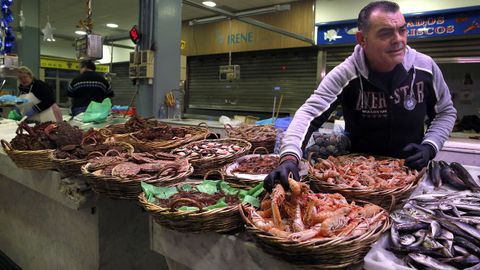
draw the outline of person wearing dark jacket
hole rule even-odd
[[[338,105],[342,105],[345,123],[345,131],[351,142],[352,152],[366,153],[376,155],[405,158],[405,164],[411,168],[418,169],[425,167],[441,148],[452,130],[456,117],[456,111],[453,105],[450,92],[437,65],[430,57],[407,46],[407,33],[406,22],[396,3],[388,1],[371,2],[360,11],[358,21],[357,44],[352,55],[326,75],[317,89],[297,111],[282,141],[280,165],[265,178],[264,185],[270,192],[277,180],[288,190],[288,175],[291,173],[295,179],[299,180],[298,165],[310,137],[328,118]],[[424,130],[425,117],[429,119],[429,126]]]
[[[115,96],[108,81],[99,74],[95,72],[96,68],[94,63],[89,60],[85,60],[80,63],[80,75],[73,79],[69,85],[67,95],[72,98],[72,104],[71,109],[73,116],[75,116],[85,111],[92,100],[93,101],[101,103],[106,98]]]
[[[55,101],[54,92],[52,88],[44,82],[35,78],[32,72],[28,67],[21,66],[16,69],[19,84],[18,88],[19,92],[18,96],[27,99],[27,103],[18,106],[18,111],[28,118],[28,119],[42,122],[49,121],[62,121],[61,113],[59,108]]]

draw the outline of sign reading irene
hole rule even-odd
[[[436,37],[452,36],[480,34],[480,7],[472,7],[470,8],[438,11],[434,14],[422,15],[405,15],[409,39]],[[343,22],[323,24],[318,25],[317,44],[321,45],[350,43],[356,43],[355,34],[358,30],[356,26],[356,21]]]
[[[228,35],[228,44],[238,44],[243,42],[244,43],[249,43],[253,42],[253,32],[249,32],[245,33],[239,33]]]

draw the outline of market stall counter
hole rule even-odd
[[[480,166],[480,139],[475,139],[463,137],[464,138],[456,137],[450,137],[444,144],[442,149],[435,158],[437,160],[444,160],[448,162],[455,161],[465,165],[476,166]]]
[[[266,269],[305,269],[275,258],[256,246],[249,236],[244,232],[233,235],[213,233],[182,233],[165,228],[152,221],[152,250],[165,256],[170,270],[186,270],[193,269],[197,270],[224,269],[238,270],[243,269],[255,270]],[[361,264],[347,268],[350,270],[362,269]]]
[[[96,196],[87,186],[84,179],[78,176],[66,177],[53,170],[28,170],[18,168],[2,149],[0,152],[0,250],[8,256],[23,269],[151,269],[153,264],[158,269],[166,269],[165,258],[149,249],[149,217],[135,202],[110,199]],[[2,124],[0,128],[0,138],[9,141],[15,136],[16,125]]]

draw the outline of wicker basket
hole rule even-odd
[[[81,167],[87,163],[87,159],[59,159],[55,157],[55,152],[52,152],[51,157],[53,163],[56,169],[66,175],[77,175],[82,174]],[[127,143],[123,142],[113,142],[111,143],[107,143],[113,145],[118,145],[124,148],[125,152],[131,153],[135,152],[133,146]]]
[[[137,200],[138,196],[142,191],[141,186],[142,181],[146,183],[158,186],[166,186],[184,181],[193,172],[193,168],[191,165],[187,171],[172,178],[166,179],[159,178],[147,180],[122,178],[113,176],[101,175],[92,174],[88,169],[90,162],[81,167],[81,172],[87,179],[87,183],[89,183],[94,191],[114,199]]]
[[[407,185],[402,187],[391,189],[368,189],[356,187],[352,187],[348,188],[330,184],[322,180],[317,179],[313,171],[313,167],[309,161],[310,166],[309,175],[310,185],[313,191],[317,192],[334,193],[340,193],[349,200],[362,201],[366,201],[380,206],[391,211],[400,206],[401,202],[409,197],[411,193],[415,190],[419,183],[425,177],[426,168],[421,170],[415,180],[411,182]],[[374,157],[377,159],[387,158],[385,157]],[[352,154],[351,156],[359,155],[357,154]]]
[[[173,127],[179,129],[184,129],[193,136],[186,138],[181,138],[174,140],[145,141],[140,140],[135,137],[135,133],[114,137],[118,140],[124,141],[133,145],[136,150],[149,152],[154,151],[168,152],[173,149],[189,143],[201,140],[208,136],[210,133],[205,123],[201,122],[197,127]]]
[[[230,138],[244,139],[251,143],[252,145],[251,151],[252,151],[258,148],[266,148],[269,153],[273,153],[275,148],[276,140],[276,136],[271,139],[267,140],[254,140],[250,139],[245,136],[240,136],[233,134],[233,131],[239,128],[234,128],[229,124],[225,124],[224,127],[227,134]],[[256,125],[253,127],[263,127],[267,125],[265,125]],[[252,153],[254,152],[249,152]]]
[[[226,165],[222,168],[222,172],[225,176],[226,181],[239,187],[244,188],[249,188],[254,187],[260,183],[262,183],[265,178],[268,174],[248,174],[244,173],[235,175],[232,171],[237,167],[239,162],[252,157],[263,156],[255,153],[259,150],[264,150],[268,156],[280,156],[277,154],[269,154],[265,147],[261,147],[254,150],[252,154],[246,155],[239,158],[232,163]],[[307,161],[303,160],[300,164],[300,173],[301,181],[306,181],[307,176],[309,167]]]
[[[242,205],[239,209],[242,217],[246,224],[246,229],[254,238],[259,246],[266,252],[298,266],[319,269],[341,269],[354,264],[362,262],[364,257],[370,249],[372,244],[376,242],[385,231],[389,229],[391,225],[391,221],[388,217],[382,225],[373,230],[359,236],[319,240],[310,240],[299,242],[277,237],[270,234],[255,227],[246,216]]]
[[[147,212],[149,212],[157,223],[170,229],[182,232],[191,232],[195,233],[204,232],[218,232],[222,233],[234,231],[242,227],[243,225],[242,219],[239,213],[239,205],[229,206],[222,208],[203,211],[180,211],[169,208],[165,208],[147,201],[144,193],[142,192],[138,197],[140,203]],[[200,184],[201,182],[197,181],[195,182],[189,182],[189,184]],[[171,186],[177,186],[182,183],[178,183]]]
[[[203,177],[206,173],[213,170],[217,170],[221,171],[224,165],[232,162],[236,159],[248,153],[251,148],[251,144],[245,140],[239,139],[228,139],[214,139],[204,140],[193,142],[181,147],[187,148],[191,147],[205,143],[211,142],[218,143],[233,143],[238,145],[243,148],[236,153],[232,153],[224,156],[218,157],[212,157],[196,159],[190,159],[190,163],[193,165],[194,169],[192,176],[199,176]]]
[[[126,138],[135,133],[136,132],[126,133],[113,133],[112,130],[109,129],[109,127],[104,127],[106,128],[100,128],[99,131],[102,136],[106,138],[113,138],[114,140],[121,141]],[[123,125],[121,124],[116,124],[119,125]]]
[[[51,155],[54,151],[53,149],[41,150],[14,150],[10,143],[2,139],[1,144],[5,152],[19,168],[37,170],[45,170],[56,169],[51,159]]]

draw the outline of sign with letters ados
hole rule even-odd
[[[405,14],[406,25],[408,30],[408,38],[412,39],[455,36],[480,34],[480,6],[466,8],[438,11],[417,15],[409,14]],[[317,45],[339,44],[356,43],[355,34],[358,31],[356,19],[349,21],[344,21],[321,24],[317,24]]]

